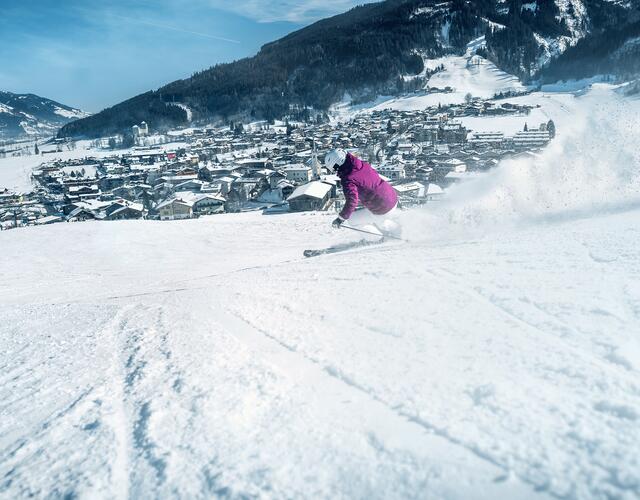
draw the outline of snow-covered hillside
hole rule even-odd
[[[87,117],[88,113],[82,111],[33,94],[18,94],[0,91],[0,139],[5,140],[18,137],[35,136],[53,136],[61,126],[71,121]]]
[[[537,160],[510,161],[484,177],[451,190],[448,202],[402,214],[408,243],[396,243],[303,260],[301,250],[355,239],[349,232],[330,229],[331,214],[232,214],[179,222],[133,221],[67,224],[0,232],[0,497],[130,497],[395,498],[637,498],[640,494],[640,298],[640,186],[637,114],[640,102],[623,100],[602,86],[579,100],[583,111]]]
[[[441,58],[425,60],[425,68],[430,69],[443,66],[444,70],[437,73],[430,78],[427,84],[427,88],[440,89],[440,92],[427,93],[422,95],[415,95],[381,98],[369,105],[362,105],[346,107],[342,105],[335,108],[337,112],[343,115],[347,112],[371,111],[387,109],[406,110],[424,109],[431,106],[463,103],[467,94],[481,98],[490,98],[500,92],[520,92],[526,90],[525,86],[514,76],[500,70],[492,62],[475,54],[476,50],[484,45],[484,36],[470,42],[464,55],[458,56],[446,56]],[[451,92],[441,92],[446,88],[450,88]]]

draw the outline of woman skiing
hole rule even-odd
[[[341,149],[335,149],[328,152],[325,158],[325,165],[329,171],[334,171],[340,177],[346,201],[344,207],[332,224],[337,229],[348,219],[350,226],[373,226],[383,235],[400,236],[400,225],[394,220],[397,212],[398,198],[396,192],[392,186],[381,178],[377,172],[367,163]],[[356,211],[359,201],[365,209]]]

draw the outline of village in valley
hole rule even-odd
[[[87,144],[87,156],[61,160],[59,152],[78,146],[60,138],[33,147],[43,162],[31,172],[33,191],[17,192],[0,187],[0,229],[10,229],[23,226],[92,220],[150,219],[155,220],[186,219],[227,212],[261,211],[265,214],[306,211],[335,211],[341,208],[343,200],[339,178],[324,168],[322,159],[329,148],[342,147],[367,161],[394,185],[404,207],[439,201],[452,184],[462,182],[494,167],[504,158],[533,154],[556,136],[554,122],[531,123],[527,120],[533,106],[509,103],[507,99],[477,99],[468,95],[463,104],[441,105],[410,111],[388,109],[360,112],[340,121],[292,107],[292,119],[282,122],[231,123],[222,127],[187,128],[162,135],[151,133],[147,123],[131,125],[133,144],[123,145],[123,137],[106,138]],[[487,120],[503,115],[521,119],[522,128],[510,136],[503,132],[475,131],[464,126],[463,117],[481,117]],[[6,156],[12,153],[0,148],[0,154]]]

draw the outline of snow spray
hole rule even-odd
[[[448,189],[446,200],[428,204],[422,209],[408,211],[402,214],[402,224],[410,240],[435,240],[474,236],[530,224],[551,223],[555,221],[592,217],[599,214],[626,210],[640,206],[640,126],[637,118],[640,108],[640,101],[622,97],[608,86],[596,86],[586,95],[575,99],[575,110],[561,121],[557,135],[547,147],[533,156],[507,159],[486,174]]]

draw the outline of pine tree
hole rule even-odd
[[[552,121],[554,120],[549,120],[547,124],[547,130],[549,133],[550,138],[554,138],[556,134],[556,130],[555,123]]]

